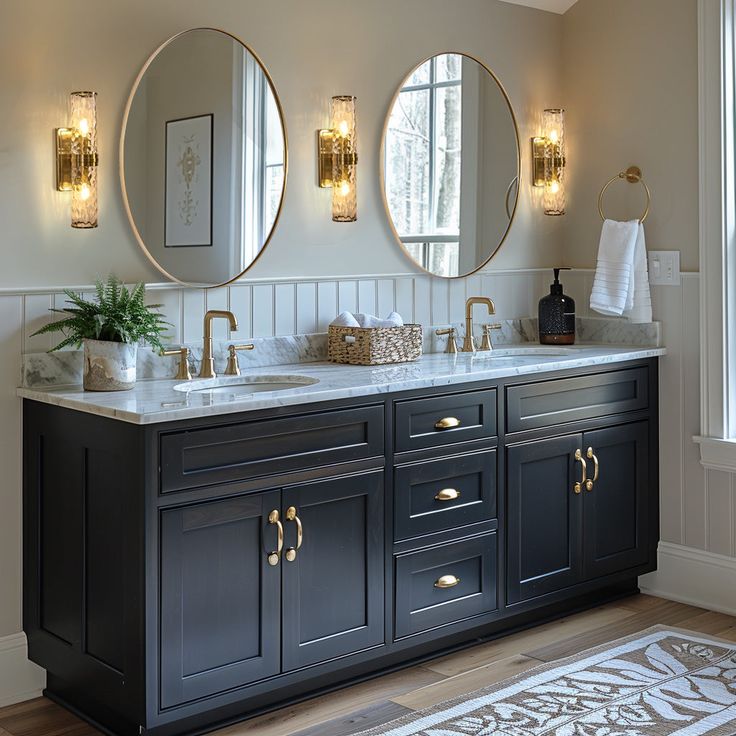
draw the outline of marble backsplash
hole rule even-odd
[[[256,338],[247,341],[255,344],[255,350],[239,353],[239,361],[242,369],[323,361],[327,359],[327,335],[323,333]],[[577,342],[583,344],[595,344],[657,347],[661,344],[661,323],[633,324],[622,320],[584,317],[576,320]],[[22,387],[44,387],[78,385],[82,382],[82,350],[64,350],[53,353],[27,353],[23,355],[21,382]],[[493,345],[515,345],[538,342],[537,318],[501,320],[501,329],[493,332]],[[169,379],[176,375],[179,357],[175,356],[162,357],[146,347],[138,350],[138,380]],[[464,323],[424,327],[423,353],[441,353],[447,348],[447,337],[436,335],[434,330],[450,326],[455,327],[459,346],[464,332]],[[214,347],[215,368],[218,373],[224,372],[228,355],[227,347],[233,341],[215,341]],[[202,344],[187,344],[190,349],[190,369],[195,376],[202,356]],[[476,325],[476,337],[480,340],[481,326]]]

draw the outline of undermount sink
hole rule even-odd
[[[266,374],[260,375],[238,376],[199,380],[175,385],[173,390],[189,393],[206,393],[210,395],[247,395],[259,392],[271,392],[304,387],[318,383],[320,379],[298,375],[282,375]]]
[[[476,352],[473,357],[492,359],[533,357],[531,358],[552,357],[559,357],[568,356],[574,353],[576,349],[553,346],[548,346],[535,345],[531,346],[519,346],[503,348],[504,347],[495,348],[491,351]]]

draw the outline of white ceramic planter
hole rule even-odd
[[[137,344],[133,344],[85,339],[83,343],[84,351],[83,388],[90,391],[115,391],[130,390],[135,386],[136,378]]]

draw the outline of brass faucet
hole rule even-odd
[[[473,326],[472,307],[477,304],[486,305],[489,315],[495,315],[495,306],[492,300],[486,297],[469,297],[466,302],[465,330],[465,334],[462,347],[462,352],[469,352],[474,353],[476,350],[473,334]]]
[[[225,310],[211,310],[206,312],[204,319],[204,328],[203,351],[202,359],[198,378],[215,378],[216,374],[214,367],[212,329],[212,321],[216,318],[224,318],[229,320],[230,329],[234,331],[237,330],[237,320],[232,312]]]

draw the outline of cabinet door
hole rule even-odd
[[[646,563],[648,558],[648,504],[649,484],[648,463],[658,461],[648,457],[649,424],[645,421],[637,423],[589,432],[583,436],[583,448],[585,453],[590,446],[599,464],[599,476],[591,491],[584,491],[584,553],[586,578],[594,578]],[[594,476],[593,461],[587,457],[589,479]]]
[[[582,494],[575,494],[574,486],[581,476],[581,466],[575,459],[575,451],[581,447],[582,437],[578,434],[539,441],[507,447],[507,531],[508,603],[516,603],[570,586],[582,579]]]
[[[161,512],[161,601],[161,706],[165,708],[224,691],[278,673],[280,669],[280,588],[281,566],[268,565],[267,555],[277,547],[277,528],[268,521],[269,512],[280,508],[280,492],[268,492],[168,510]]]
[[[285,518],[286,540],[282,565],[283,631],[283,670],[291,670],[384,643],[384,539],[383,472],[375,472],[311,483],[284,489],[282,506]],[[297,518],[303,530],[303,543],[291,560],[297,543]],[[289,507],[296,511],[296,520],[289,520]]]

